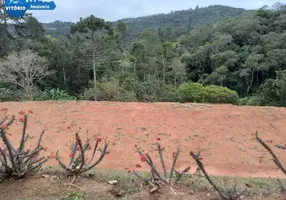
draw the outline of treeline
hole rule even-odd
[[[128,101],[152,102],[157,101],[182,101],[260,105],[286,106],[286,100],[286,35],[286,26],[285,21],[286,7],[282,4],[276,4],[275,9],[262,8],[250,15],[221,21],[212,25],[204,25],[172,40],[166,39],[166,35],[162,29],[152,30],[144,30],[132,43],[131,48],[125,48],[126,34],[129,27],[121,20],[115,25],[93,16],[83,19],[70,27],[71,35],[54,37],[47,36],[41,24],[33,17],[27,16],[24,22],[18,22],[17,25],[21,25],[21,30],[11,28],[16,25],[11,23],[1,31],[8,33],[7,51],[3,51],[3,58],[0,64],[1,85],[0,90],[0,99],[9,101],[14,100],[80,99],[87,100]],[[29,48],[32,52],[27,53]]]

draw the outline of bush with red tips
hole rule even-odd
[[[12,135],[7,132],[15,120],[15,116],[14,115],[10,117],[6,115],[8,109],[5,108],[0,110],[5,112],[5,116],[0,122],[0,135],[5,147],[0,149],[0,180],[2,181],[11,177],[16,178],[23,178],[27,174],[31,172],[35,172],[39,170],[42,166],[48,159],[44,157],[39,158],[40,153],[44,150],[41,145],[42,138],[45,132],[45,129],[41,132],[37,145],[33,150],[29,149],[25,149],[26,144],[28,140],[29,136],[26,132],[28,120],[28,115],[23,111],[19,112],[20,115],[23,115],[20,120],[23,124],[21,140],[18,148],[12,145],[7,135]],[[28,113],[30,114],[33,112],[29,111]]]

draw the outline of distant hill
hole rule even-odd
[[[74,24],[71,22],[55,21],[54,22],[48,23],[42,23],[43,26],[46,31],[47,36],[48,35],[51,35],[56,37],[62,35],[66,35],[70,34],[70,28],[71,24]]]
[[[215,5],[210,7],[192,9],[177,11],[172,12],[168,14],[161,14],[143,17],[131,18],[122,19],[126,24],[128,28],[128,32],[131,37],[135,37],[144,30],[149,29],[166,28],[171,28],[176,29],[176,35],[178,36],[184,34],[188,32],[192,29],[196,28],[201,25],[213,24],[219,21],[231,18],[238,17],[250,13],[250,11],[243,9],[226,6]]]
[[[168,14],[160,14],[148,16],[132,18],[126,18],[121,20],[126,23],[128,30],[128,41],[132,40],[138,36],[138,34],[142,32],[147,29],[152,29],[157,30],[159,27],[163,29],[173,29],[175,32],[172,33],[173,37],[177,37],[188,32],[192,29],[204,24],[212,24],[222,20],[241,16],[252,12],[244,9],[230,7],[228,6],[215,5],[207,7],[177,11],[172,12]],[[55,36],[61,35],[65,35],[69,34],[71,22],[56,21],[51,23],[43,23],[43,25],[46,30],[48,34]],[[113,23],[116,28],[116,22],[113,22]]]

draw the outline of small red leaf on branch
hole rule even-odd
[[[143,154],[141,157],[141,162],[145,162],[146,160],[146,158]]]
[[[2,124],[1,127],[3,129],[7,129],[8,128],[7,124]]]

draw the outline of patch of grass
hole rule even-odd
[[[158,135],[167,137],[172,135],[168,133],[158,133]]]
[[[29,136],[29,140],[30,138],[31,140],[35,138],[35,136]]]
[[[265,184],[264,182],[257,180],[249,180],[248,184],[251,186],[255,187],[256,188],[263,188]]]
[[[140,128],[140,129],[145,132],[146,130],[147,132],[147,128],[143,127]]]
[[[280,184],[276,178],[251,178],[233,177],[215,176],[211,176],[212,179],[217,185],[220,188],[224,191],[227,191],[231,188],[236,184],[239,191],[242,191],[243,189],[247,189],[245,195],[250,196],[254,196],[262,194],[268,195],[281,192],[281,183],[286,185],[286,179],[280,179]],[[105,183],[111,180],[117,180],[118,182],[117,187],[125,191],[126,193],[131,195],[140,192],[142,188],[142,181],[135,176],[130,174],[125,171],[114,170],[100,169],[95,169],[87,173],[81,175],[86,178]],[[204,190],[209,191],[213,191],[213,189],[205,178],[204,176],[187,174],[182,177],[180,184],[188,187],[194,191],[200,191]],[[50,167],[42,171],[51,174],[55,174],[59,175],[63,173],[58,167]],[[150,172],[137,172],[145,179],[150,179]]]
[[[97,169],[95,170],[91,170],[91,173],[88,174],[88,177],[101,182],[105,182],[111,180],[117,180],[118,182],[118,188],[119,188],[123,190],[127,193],[130,194],[134,194],[140,192],[141,187],[139,186],[142,184],[133,184],[136,183],[137,179],[136,177],[132,176],[126,171],[109,170],[103,169]],[[149,173],[142,173],[142,176],[146,178],[148,177]],[[139,179],[138,182],[140,182]]]
[[[83,200],[84,196],[82,193],[72,192],[73,193],[68,193],[66,198],[62,198],[62,200]]]

